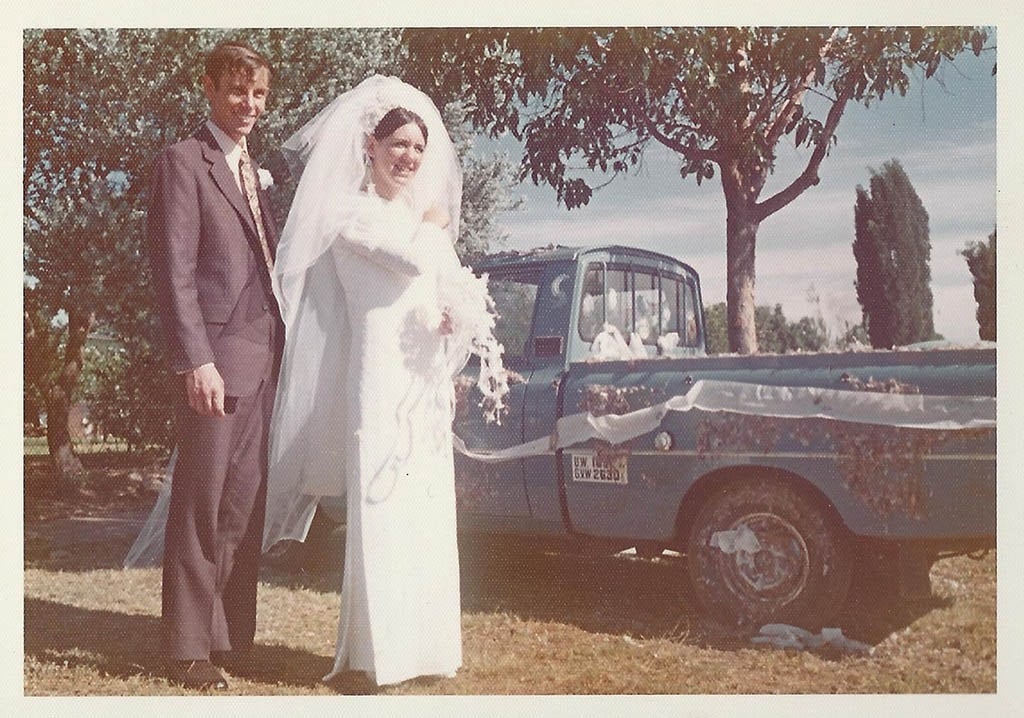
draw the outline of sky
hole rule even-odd
[[[985,241],[996,225],[996,78],[991,75],[996,53],[987,52],[977,59],[969,51],[928,81],[918,72],[906,96],[889,96],[868,108],[858,105],[848,107],[837,129],[838,143],[818,168],[821,182],[762,223],[757,239],[755,300],[758,305],[780,305],[789,320],[820,314],[834,333],[862,321],[854,285],[856,265],[853,255],[855,188],[869,185],[871,173],[893,158],[901,163],[929,214],[933,311],[936,331],[953,342],[972,343],[978,340],[971,275],[960,251],[971,242]],[[693,178],[679,177],[679,160],[668,150],[652,142],[640,172],[620,177],[596,192],[587,206],[569,211],[557,204],[552,188],[524,183],[517,188],[525,203],[518,211],[503,213],[501,223],[509,235],[505,248],[526,249],[549,244],[587,245],[613,242],[633,245],[674,256],[694,266],[701,275],[705,306],[725,300],[726,289],[724,196],[717,177],[698,186]],[[806,165],[808,150],[796,151],[789,137],[779,143],[777,166],[762,195],[762,200],[791,182]],[[509,136],[493,146],[508,150],[517,162],[520,146]]]

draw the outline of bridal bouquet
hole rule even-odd
[[[488,423],[500,423],[501,415],[507,408],[505,399],[509,391],[509,374],[503,365],[504,347],[495,339],[494,332],[497,315],[494,303],[488,292],[486,275],[477,277],[468,267],[461,266],[456,270],[444,275],[438,286],[439,304],[443,308],[452,333],[448,336],[450,365],[454,373],[460,371],[471,353],[477,355],[480,360],[476,385],[484,397],[479,404]]]

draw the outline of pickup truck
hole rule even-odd
[[[630,550],[649,558],[670,550],[683,554],[695,596],[705,610],[739,626],[783,622],[809,627],[824,625],[845,603],[855,568],[869,566],[888,574],[901,595],[929,594],[929,568],[939,557],[993,548],[996,522],[995,346],[942,350],[907,350],[708,357],[699,276],[693,268],[667,255],[621,246],[582,248],[557,247],[492,255],[470,262],[475,272],[486,275],[499,316],[495,333],[505,349],[505,365],[515,377],[500,424],[487,422],[476,406],[471,380],[462,383],[456,414],[456,488],[460,530],[552,541],[569,549]],[[961,400],[968,405],[969,419],[930,425],[913,420],[920,404],[922,419],[937,403],[940,415]],[[687,399],[708,390],[729,398],[725,407]],[[833,415],[803,408],[832,403],[850,410]],[[609,434],[576,431],[581,426],[602,428],[601,420],[615,424]]]

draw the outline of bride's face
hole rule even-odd
[[[368,155],[371,160],[371,175],[378,194],[386,199],[392,199],[412,181],[420,166],[426,142],[420,129],[416,123],[411,122],[398,128],[388,137],[381,139],[370,137],[367,146]]]

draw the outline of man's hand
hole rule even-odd
[[[214,416],[221,417],[225,416],[224,405],[225,396],[223,379],[214,364],[210,363],[196,368],[184,375],[189,406],[197,413],[203,416]]]

